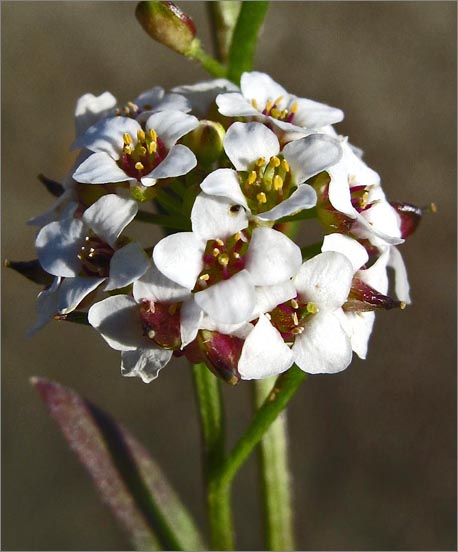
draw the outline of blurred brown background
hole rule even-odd
[[[387,196],[421,205],[436,201],[439,214],[425,218],[416,234],[401,249],[408,267],[414,304],[405,311],[379,313],[367,362],[355,359],[351,367],[339,375],[310,377],[291,403],[290,419],[298,549],[333,550],[456,550],[456,233],[456,2],[272,2],[256,57],[255,69],[268,72],[291,92],[342,108],[347,118],[337,128],[365,151],[366,161],[381,174]],[[118,353],[108,348],[98,335],[83,327],[54,322],[30,341],[23,335],[32,322],[37,286],[3,268],[3,419],[3,550],[124,550],[128,543],[93,490],[90,482],[27,381],[31,375],[42,375],[71,386],[125,423],[154,454],[200,522],[204,523],[199,457],[199,438],[189,370],[184,363],[173,363],[150,385],[120,376]],[[168,87],[207,78],[203,70],[150,40],[135,22],[133,2],[2,2],[2,173],[3,257],[24,260],[34,258],[34,229],[24,221],[50,207],[52,199],[35,179],[39,171],[59,180],[73,163],[68,148],[73,138],[73,112],[76,99],[84,93],[110,91],[123,103],[154,84]],[[262,549],[255,463],[253,458],[236,479],[234,502],[240,549]],[[249,385],[226,389],[231,443],[250,419]],[[204,2],[186,2],[184,7],[193,17],[206,45],[210,48]]]

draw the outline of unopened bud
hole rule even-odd
[[[205,166],[211,166],[214,162],[218,160],[223,151],[223,141],[225,134],[224,128],[220,123],[207,120],[202,120],[197,128],[190,132],[182,139],[182,143],[191,149],[196,156],[199,163]]]
[[[417,207],[411,204],[403,202],[390,202],[391,205],[396,211],[400,217],[401,221],[401,237],[406,238],[414,232],[420,223],[423,213],[425,209]],[[431,212],[435,212],[435,204],[434,209],[430,208]]]
[[[395,308],[399,308],[402,310],[406,307],[406,303],[396,300],[379,292],[358,278],[353,278],[352,284],[348,298],[346,302],[343,306],[343,310],[347,312],[366,312],[381,309],[389,310]]]
[[[206,330],[201,330],[197,337],[197,342],[205,363],[208,367],[215,375],[231,385],[236,385],[240,380],[240,375],[237,368],[243,346],[244,340],[235,336],[228,335]]]
[[[184,55],[191,55],[198,41],[195,37],[196,33],[196,29],[192,19],[172,2],[166,1],[144,1],[138,3],[135,14],[139,22],[150,37],[177,52]]]
[[[49,193],[56,197],[60,197],[64,192],[65,190],[62,184],[49,178],[42,174],[38,174],[38,179],[46,188]]]
[[[44,270],[41,266],[38,260],[27,261],[23,262],[20,261],[16,262],[6,259],[4,262],[4,266],[12,269],[21,274],[21,275],[34,282],[45,286],[49,286],[54,281],[54,277]]]

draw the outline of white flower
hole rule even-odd
[[[189,290],[172,282],[160,273],[154,265],[133,285],[133,297],[125,295],[113,296],[95,304],[89,309],[88,320],[112,348],[121,351],[121,371],[124,376],[138,376],[147,384],[158,376],[160,370],[168,363],[173,353],[180,345],[181,338],[186,329],[182,330],[183,307],[190,294]]]
[[[85,134],[75,141],[74,147],[84,147],[94,152],[88,159],[81,164],[73,175],[74,179],[81,183],[98,184],[124,182],[140,182],[145,186],[152,186],[160,179],[184,175],[196,167],[196,158],[189,148],[175,143],[183,136],[198,126],[198,120],[193,116],[177,111],[161,111],[151,115],[146,122],[144,131],[139,122],[128,117],[118,117],[103,119],[88,129]]]
[[[263,290],[263,301],[266,315],[261,314],[257,323],[245,342],[238,365],[238,369],[242,379],[258,379],[283,372],[295,363],[303,370],[309,373],[336,373],[346,368],[351,361],[352,355],[351,343],[341,323],[342,307],[348,297],[354,270],[347,257],[339,253],[329,251],[320,254],[303,263],[293,279],[291,287],[284,286],[281,293],[275,292],[271,305],[267,306],[270,298],[269,290]],[[272,303],[282,296],[283,302],[272,309]]]
[[[271,124],[286,132],[296,131],[304,133],[304,129],[309,130],[315,130],[342,121],[344,116],[341,110],[307,99],[290,94],[267,74],[259,72],[242,73],[240,89],[241,93],[235,92],[220,94],[216,100],[220,113],[226,116],[235,117],[243,116]]]
[[[111,111],[110,115],[119,115],[136,119],[141,122],[146,121],[151,114],[162,111],[180,111],[186,113],[191,109],[189,101],[182,95],[175,93],[165,93],[164,89],[160,86],[156,86],[143,92],[133,100],[128,102],[123,106],[115,109]]]
[[[191,213],[192,227],[193,231],[173,234],[161,240],[154,249],[153,258],[158,269],[171,280],[193,291],[196,304],[216,322],[224,324],[237,324],[251,320],[256,302],[255,286],[272,285],[288,280],[297,270],[301,262],[300,249],[288,238],[283,234],[270,228],[255,228],[250,237],[247,231],[248,221],[244,210],[225,198],[217,198],[201,193],[196,199]]]
[[[84,212],[80,219],[70,216],[64,219],[52,222],[41,229],[36,240],[36,246],[40,263],[47,272],[63,279],[58,288],[58,313],[68,313],[75,309],[82,300],[102,283],[107,280],[105,290],[117,289],[128,285],[140,277],[148,268],[149,262],[141,246],[133,241],[119,248],[117,241],[122,231],[134,218],[138,209],[136,201],[121,198],[113,194],[109,194],[102,197]]]
[[[316,192],[305,181],[339,161],[341,154],[340,144],[336,139],[322,134],[314,134],[289,143],[280,151],[280,145],[277,136],[262,123],[243,123],[235,122],[228,130],[224,139],[225,151],[236,170],[226,169],[218,169],[206,177],[201,184],[201,190],[210,195],[226,197],[243,206],[249,214],[253,214],[258,218],[265,221],[272,221],[304,209],[314,207],[316,203]]]
[[[220,78],[200,82],[193,85],[184,85],[172,88],[172,91],[186,97],[192,108],[192,113],[196,115],[200,120],[212,116],[211,109],[215,102],[216,97],[223,92],[229,92],[240,91],[237,86],[226,79]]]

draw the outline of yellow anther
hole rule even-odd
[[[212,252],[212,254],[215,258],[216,257],[221,253],[221,250],[217,248],[214,248]]]
[[[142,156],[146,155],[147,151],[147,149],[145,147],[141,146],[140,147],[138,150],[139,154]]]
[[[298,326],[299,322],[297,312],[294,312],[292,315],[293,322],[295,326]]]
[[[295,114],[297,112],[298,108],[298,102],[294,102],[290,108],[290,113]]]
[[[168,311],[170,315],[174,315],[177,310],[177,304],[175,303],[171,303],[168,309]]]
[[[286,159],[282,159],[281,163],[281,167],[285,172],[289,172],[290,170],[289,164]]]
[[[206,273],[202,275],[198,278],[203,281],[208,281],[210,277],[209,274]]]
[[[258,109],[258,105],[256,99],[252,98],[254,99],[251,99],[251,104],[257,111]]]
[[[234,239],[236,243],[237,242],[241,240],[242,238],[241,234],[238,232],[234,235]]]
[[[115,110],[115,114],[116,116],[120,116],[121,112],[119,108],[116,108]]]
[[[431,213],[437,213],[437,208],[436,204],[432,202],[430,205],[430,209]]]
[[[236,259],[240,259],[240,254],[237,252],[233,252],[233,257]]]
[[[270,158],[269,164],[276,168],[281,165],[279,164],[281,163],[279,158],[275,156],[274,156]]]
[[[153,339],[155,337],[156,333],[154,330],[149,330],[147,334],[148,338]]]
[[[319,312],[319,309],[315,303],[311,302],[310,302],[308,303],[307,304],[306,309],[309,314],[315,314]]]
[[[257,174],[256,171],[252,170],[248,176],[247,180],[247,184],[249,185],[253,185],[257,178]]]
[[[298,303],[295,299],[291,299],[290,303],[293,309],[297,309],[299,308],[299,304]]]
[[[137,138],[139,142],[144,142],[146,137],[144,132],[143,129],[139,129],[137,132]]]
[[[263,167],[264,166],[266,161],[264,157],[260,157],[256,162],[256,166],[261,167]]]
[[[271,316],[270,313],[265,313],[265,317],[269,320],[271,320]]]
[[[279,109],[275,108],[274,108],[270,111],[270,115],[275,118],[279,119],[281,115],[281,111]]]
[[[157,149],[157,143],[155,142],[150,142],[148,145],[148,153],[151,154],[155,153]]]
[[[273,104],[271,100],[268,100],[266,103],[265,109],[268,113],[270,111],[273,106]]]
[[[363,210],[364,209],[367,207],[369,200],[369,194],[367,191],[363,193],[363,194],[360,201],[360,206]]]
[[[140,171],[144,169],[144,165],[140,162],[136,162],[138,163],[135,163],[135,169],[139,170]]]
[[[402,301],[401,300],[399,307],[400,305],[400,309],[403,310],[405,309],[407,305],[406,302]]]
[[[302,326],[298,326],[294,328],[293,328],[291,332],[294,335],[298,335],[302,333],[303,333],[304,329]]]
[[[125,145],[123,148],[123,152],[128,155],[130,155],[132,152],[132,150],[130,146],[129,145]]]
[[[286,119],[286,118],[288,115],[288,111],[289,110],[285,109],[281,112],[280,117],[282,119]]]
[[[267,198],[265,193],[263,192],[261,192],[257,194],[256,197],[258,201],[258,203],[264,204],[267,202]]]
[[[128,103],[127,101],[127,106],[128,106],[130,110],[136,111],[138,110],[138,106],[132,102],[130,100]]]
[[[156,141],[157,139],[157,134],[155,130],[153,129],[149,129],[148,133],[149,137],[152,141]]]
[[[282,100],[283,100],[284,96],[280,96],[275,100],[274,105],[274,106],[278,106]]]
[[[124,114],[128,115],[130,111],[128,107],[127,106],[123,106],[122,110],[124,113]]]
[[[218,263],[223,266],[227,266],[229,262],[229,257],[227,253],[221,253],[218,257]]]
[[[127,132],[123,134],[123,139],[125,144],[128,145],[132,144],[133,141],[131,135]]]
[[[224,241],[220,239],[216,239],[215,242],[216,244],[220,246],[224,246]]]
[[[274,179],[273,180],[273,186],[276,191],[278,191],[282,189],[283,185],[283,180],[279,175],[275,175]]]

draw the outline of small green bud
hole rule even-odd
[[[196,156],[198,162],[204,166],[211,166],[214,162],[218,160],[223,151],[223,141],[225,134],[224,128],[220,123],[208,120],[202,120],[198,126],[183,138],[182,143],[191,149]]]
[[[196,30],[193,20],[172,2],[166,1],[143,1],[138,3],[135,14],[139,22],[150,37],[178,53],[188,56],[192,55],[195,50],[198,46],[200,42],[195,38]]]

